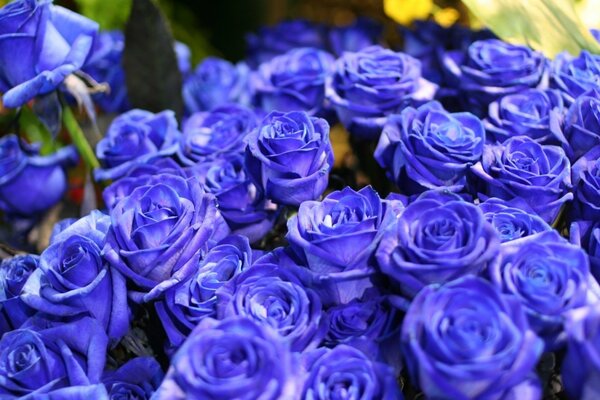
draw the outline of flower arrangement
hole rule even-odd
[[[598,398],[600,367],[600,77],[598,43],[577,42],[578,54],[554,53],[543,41],[519,44],[491,19],[495,33],[422,21],[403,28],[403,48],[386,47],[379,23],[361,17],[349,26],[328,26],[303,20],[286,21],[248,36],[248,58],[236,63],[210,56],[191,69],[189,48],[172,40],[159,9],[149,0],[134,0],[126,31],[99,31],[97,22],[46,0],[16,0],[0,9],[0,85],[2,118],[13,121],[0,138],[0,209],[3,222],[0,271],[0,398],[12,399],[358,399],[485,399]],[[476,0],[466,2],[484,22],[489,19]],[[423,2],[413,13],[427,18],[432,2]],[[140,60],[145,49],[164,58]],[[105,129],[97,122],[113,114]],[[339,142],[347,141],[348,153],[340,152]],[[391,17],[406,19],[394,8]],[[446,12],[436,8],[435,21]]]

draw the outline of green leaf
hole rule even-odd
[[[123,65],[125,72],[128,97],[133,107],[158,112],[169,109],[174,111],[179,118],[182,116],[183,109],[182,90],[182,77],[180,73],[174,48],[174,41],[168,24],[165,17],[154,1],[150,0],[133,0],[131,14],[125,29],[125,46],[123,56]]]
[[[87,166],[91,169],[100,167],[100,165],[91,146],[88,141],[83,131],[79,125],[70,107],[66,103],[63,109],[63,123],[69,134],[73,142]]]
[[[207,56],[218,54],[217,50],[209,40],[203,26],[198,22],[198,18],[195,13],[193,4],[187,4],[183,2],[174,2],[171,0],[158,0],[157,4],[168,20],[175,39],[186,44],[190,48],[192,57],[192,65],[195,65]]]
[[[101,29],[106,30],[123,29],[128,18],[132,0],[106,1],[108,0],[75,0],[75,2],[78,6],[79,12],[83,15],[99,23]]]
[[[26,137],[28,141],[32,143],[37,142],[41,143],[41,147],[40,154],[45,155],[53,153],[57,148],[56,143],[51,133],[30,108],[25,106],[21,108],[19,116],[19,125],[21,133]]]
[[[551,58],[563,51],[576,55],[582,50],[587,50],[595,54],[600,54],[600,45],[593,37],[578,15],[572,0],[463,0],[463,2],[478,19],[502,39],[515,44],[524,44],[542,52],[547,56]]]

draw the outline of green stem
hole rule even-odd
[[[87,140],[84,133],[78,123],[70,107],[65,104],[62,113],[64,125],[69,133],[72,140],[88,167],[92,169],[101,167],[95,155],[94,151]]]
[[[19,122],[20,130],[28,140],[30,142],[40,142],[42,146],[40,151],[41,155],[47,155],[55,152],[58,148],[56,139],[52,137],[52,135],[45,126],[38,118],[34,112],[29,107],[25,106],[20,109]]]

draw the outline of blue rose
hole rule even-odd
[[[551,226],[537,215],[522,199],[516,198],[509,201],[496,198],[490,198],[479,205],[487,221],[494,227],[503,243],[523,238],[538,233],[552,230]]]
[[[324,115],[325,81],[333,68],[334,59],[332,55],[322,50],[311,48],[295,48],[284,54],[275,57],[269,61],[261,64],[258,70],[253,76],[254,100],[259,107],[266,111],[276,110],[284,112],[301,110],[313,115]]]
[[[340,345],[332,349],[322,348],[303,354],[302,361],[306,376],[302,393],[302,399],[339,399],[354,398],[364,400],[402,400],[403,396],[393,371],[388,365],[371,360],[368,356],[357,349],[346,345]]]
[[[394,215],[386,213],[388,204],[381,201],[376,191],[369,186],[357,192],[348,187],[330,194],[321,201],[307,201],[301,204],[297,214],[288,220],[288,233],[286,237],[292,249],[306,259],[307,267],[320,283],[319,288],[325,303],[346,303],[352,299],[361,297],[364,291],[372,286],[371,277],[376,273],[372,258],[387,222]]]
[[[250,99],[249,78],[250,70],[246,64],[240,63],[235,65],[225,60],[214,57],[206,57],[184,81],[182,92],[186,111],[190,114],[202,111],[210,111],[216,107],[231,103],[248,104]]]
[[[477,274],[487,266],[498,253],[500,241],[495,230],[485,219],[483,213],[477,206],[457,198],[451,198],[435,192],[427,192],[406,207],[395,223],[385,233],[376,252],[376,257],[380,270],[390,278],[403,296],[409,299],[414,297],[425,286],[432,283],[443,283],[470,274]]]
[[[169,352],[178,348],[196,325],[205,318],[217,316],[217,299],[216,292],[219,288],[241,272],[249,268],[252,263],[252,250],[247,239],[235,234],[224,239],[211,249],[207,253],[200,261],[194,273],[187,279],[165,291],[164,298],[154,304],[169,342],[167,348]]]
[[[600,395],[598,384],[600,377],[600,357],[598,343],[600,339],[600,309],[596,305],[575,310],[570,313],[566,322],[567,340],[567,351],[561,369],[562,382],[566,393],[571,399],[594,399]]]
[[[109,338],[116,341],[128,332],[130,312],[127,303],[127,294],[124,278],[118,270],[111,268],[101,255],[106,235],[110,225],[110,217],[98,211],[93,212],[74,223],[56,236],[52,244],[41,253],[39,267],[31,276],[23,289],[22,300],[31,307],[47,315],[67,321],[86,316],[96,319],[106,331]]]
[[[95,94],[93,97],[95,101],[105,112],[112,113],[124,112],[131,108],[127,96],[127,91],[125,79],[125,73],[121,64],[122,56],[125,44],[125,38],[121,31],[99,32],[93,48],[89,61],[82,70],[98,82],[109,84],[109,92]]]
[[[203,178],[202,169],[193,168],[190,170],[183,168],[175,161],[171,158],[157,156],[143,162],[137,162],[133,164],[125,176],[117,180],[103,190],[102,194],[105,204],[108,209],[112,209],[120,200],[130,195],[134,189],[140,186],[148,185],[152,182],[159,183],[157,177],[161,174],[166,174],[179,176],[185,178],[187,177],[198,176],[199,180]]]
[[[204,192],[196,178],[185,179],[174,175],[162,174],[156,176],[156,180],[145,185],[135,188],[129,196],[121,200],[110,210],[111,224],[102,253],[109,263],[126,277],[130,290],[129,295],[135,302],[146,302],[155,298],[168,288],[192,275],[197,268],[199,257],[220,240],[227,236],[229,231],[218,210],[215,197]]]
[[[376,272],[371,259],[382,234],[385,223],[385,207],[378,195],[371,187],[364,188],[357,192],[348,187],[342,190],[331,193],[321,201],[305,201],[300,205],[298,213],[288,220],[288,233],[286,237],[292,249],[303,257],[310,272],[320,284],[318,288],[325,304],[346,303],[354,298],[359,298],[367,288],[372,286],[370,279]]]
[[[305,20],[298,19],[294,20],[284,21],[270,27],[263,27],[256,33],[248,34],[246,37],[248,60],[252,67],[256,67],[264,62],[271,60],[275,56],[283,54],[294,48],[307,47],[322,49],[326,48],[324,27]]]
[[[262,189],[257,187],[248,177],[244,167],[244,156],[237,154],[233,154],[211,164],[206,173],[204,187],[207,192],[215,195],[221,213],[233,233],[246,236],[252,243],[259,242],[271,229],[278,214],[276,205],[267,200]]]
[[[317,293],[303,284],[293,271],[275,264],[259,260],[250,268],[236,276],[216,291],[218,318],[223,319],[234,316],[244,316],[254,320],[258,323],[270,326],[278,332],[285,341],[289,342],[292,351],[300,352],[316,348],[320,343],[326,333],[327,325],[320,298]]]
[[[110,400],[134,399],[139,400],[149,400],[162,381],[164,375],[160,366],[154,358],[150,357],[137,357],[127,362],[115,371],[105,372],[102,377],[102,382],[105,386]]]
[[[422,192],[428,189],[444,188],[454,191],[461,191],[466,183],[466,176],[470,166],[478,161],[481,157],[485,140],[485,133],[481,120],[470,113],[449,113],[437,102],[428,102],[417,109],[406,107],[401,114],[389,116],[379,140],[374,156],[380,165],[385,168],[389,177],[400,187],[408,191]]]
[[[469,46],[473,41],[496,38],[490,30],[484,30],[475,31],[456,23],[449,27],[444,27],[433,21],[427,20],[415,20],[410,28],[400,27],[403,34],[404,44],[403,50],[408,54],[418,59],[422,62],[423,77],[442,86],[436,95],[443,98],[447,95],[456,95],[455,88],[459,85],[454,74],[447,72],[446,67],[457,69],[460,64],[459,60],[464,60]]]
[[[523,310],[517,299],[501,294],[489,283],[478,277],[466,277],[444,285],[431,285],[423,289],[412,302],[403,322],[402,333],[402,347],[405,353],[406,366],[413,382],[419,386],[427,398],[450,399],[484,399],[498,398],[541,399],[541,388],[535,373],[535,366],[543,351],[543,343],[530,328]]]
[[[588,255],[589,259],[591,272],[597,281],[600,281],[600,222],[594,221],[575,221],[571,223],[569,231],[569,238],[570,242],[584,249]]]
[[[562,144],[565,140],[563,132],[563,126],[566,112],[560,92],[553,90],[528,89],[517,93],[507,95],[491,103],[488,110],[488,115],[484,122],[488,141],[502,143],[511,137],[522,135],[527,136],[543,144]]]
[[[58,399],[62,400],[103,399],[107,398],[106,390],[100,382],[106,359],[106,353],[108,340],[101,326],[90,318],[85,318],[68,324],[42,324],[16,330],[5,334],[0,341],[0,397],[8,399]]]
[[[519,300],[525,311],[531,327],[545,342],[547,351],[555,350],[564,344],[564,328],[565,312],[587,304],[588,289],[592,279],[587,256],[581,248],[571,244],[555,231],[549,231],[511,242],[502,246],[500,254],[496,261],[490,265],[488,273],[491,281],[500,291],[514,296]]]
[[[27,254],[19,255],[3,260],[0,264],[0,335],[18,328],[31,316],[35,313],[35,310],[26,305],[21,299],[22,289],[30,275],[38,268],[39,260],[39,256]]]
[[[367,292],[362,298],[353,300],[346,304],[337,305],[329,308],[326,312],[329,321],[329,325],[324,342],[327,346],[332,347],[343,344],[361,348],[365,342],[379,343],[391,335],[396,327],[396,318],[398,314],[390,302],[387,296],[380,295],[375,289]]]
[[[405,107],[412,104],[416,101],[424,101],[433,99],[436,87],[421,77],[421,65],[419,61],[405,53],[398,53],[380,46],[372,46],[354,53],[345,53],[336,61],[333,75],[329,77],[326,86],[326,96],[336,110],[339,119],[349,132],[356,137],[370,139],[377,138],[385,122],[387,115],[400,111]]]
[[[340,56],[345,52],[354,52],[359,51],[367,47],[378,44],[381,40],[383,28],[377,21],[363,17],[359,17],[351,24],[343,26],[331,27],[328,32],[327,36],[330,48],[333,54]]]
[[[479,180],[481,187],[481,192],[490,197],[496,197],[508,200],[519,197],[523,199],[542,219],[549,223],[553,222],[563,204],[573,198],[573,194],[569,192],[571,188],[571,170],[570,163],[564,152],[560,147],[551,145],[542,145],[525,136],[516,136],[501,144],[485,146],[482,161],[472,167],[472,171]]]
[[[565,121],[565,136],[568,144],[565,148],[568,156],[574,162],[591,148],[600,144],[600,89],[587,92],[577,98],[568,110]]]
[[[104,138],[97,143],[96,154],[103,167],[94,171],[95,180],[115,180],[125,175],[135,162],[144,162],[151,158],[160,155],[171,155],[175,149],[175,145],[181,136],[178,130],[175,115],[172,111],[166,111],[156,114],[143,110],[135,109],[121,115],[112,122]]]
[[[180,139],[177,150],[177,158],[183,165],[192,166],[199,162],[216,159],[227,153],[240,153],[244,151],[245,145],[244,141],[252,129],[256,127],[258,123],[256,114],[250,109],[240,105],[231,104],[218,107],[208,112],[199,112],[192,115],[183,125],[183,134]]]
[[[329,124],[323,119],[311,117],[306,112],[294,112],[284,113],[272,111],[262,122],[247,138],[246,159],[247,172],[255,184],[266,192],[266,197],[279,204],[296,206],[304,201],[317,199],[327,187],[329,173],[333,166],[333,152],[329,136]]]
[[[51,1],[19,0],[0,8],[0,92],[4,92],[3,101],[5,107],[14,108],[21,106],[36,96],[48,93],[56,89],[68,75],[80,69],[85,63],[89,56],[98,28],[98,24],[65,8],[53,5]],[[18,59],[14,58],[18,53]]]
[[[170,368],[164,381],[155,395],[156,400],[211,399],[262,399],[266,400],[289,399],[296,399],[298,389],[298,361],[295,354],[291,353],[286,343],[267,325],[259,324],[249,319],[239,317],[220,321],[205,319],[194,329],[188,338],[172,359]]]
[[[515,45],[495,39],[476,41],[469,46],[467,57],[463,64],[459,66],[459,87],[466,102],[470,106],[470,110],[478,115],[485,115],[490,103],[504,96],[516,93],[532,88],[539,88],[544,89],[547,85],[547,62],[542,53],[534,51],[525,46]]]
[[[592,148],[575,162],[572,167],[572,181],[574,189],[573,214],[577,219],[590,220],[596,220],[600,219],[600,145]]]
[[[61,200],[67,188],[66,167],[76,164],[78,157],[76,150],[71,146],[65,147],[50,155],[44,156],[39,156],[39,146],[33,146],[21,141],[14,135],[8,135],[0,139],[0,210],[9,215],[30,216],[44,212]]]
[[[600,56],[592,54],[584,49],[576,58],[566,52],[558,55],[551,65],[550,83],[552,87],[560,90],[569,104],[575,100],[586,91],[593,89],[600,89]]]

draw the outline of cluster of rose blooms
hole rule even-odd
[[[488,33],[421,23],[405,31],[402,52],[382,47],[378,24],[360,19],[350,27],[328,28],[303,21],[284,22],[248,37],[249,59],[236,65],[210,57],[191,72],[183,45],[179,49],[186,117],[180,127],[172,111],[129,110],[121,63],[122,33],[95,33],[87,19],[46,2],[20,0],[0,10],[0,88],[7,106],[15,107],[56,88],[74,68],[111,85],[111,92],[97,95],[97,105],[106,112],[119,112],[95,150],[102,165],[93,176],[108,185],[103,192],[105,210],[56,223],[48,247],[39,255],[18,255],[0,264],[0,398],[308,399],[399,399],[421,391],[429,399],[539,399],[552,383],[535,371],[544,354],[554,354],[556,376],[570,398],[597,398],[600,367],[600,149],[600,56],[585,52],[549,59],[527,47],[501,42]],[[78,157],[70,146],[48,156],[38,156],[38,148],[10,135],[0,138],[0,207],[7,217],[22,218],[43,212],[62,198],[66,187],[65,168]],[[327,191],[334,160],[328,130],[338,120],[361,146],[377,145],[373,155],[397,189],[383,199],[372,187]],[[130,350],[138,328],[162,340],[155,359],[149,355],[123,360],[114,357],[126,341]],[[22,59],[14,59],[14,38],[32,40],[18,48],[36,49]],[[284,246],[271,249],[275,236],[285,236]],[[35,195],[38,186],[44,186],[44,196]]]

